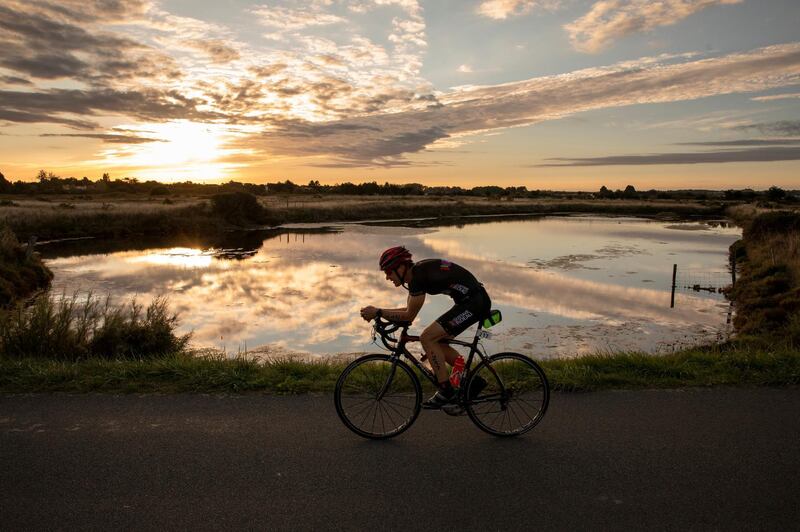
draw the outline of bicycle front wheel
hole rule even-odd
[[[472,421],[481,429],[496,436],[516,436],[529,431],[540,422],[546,411],[549,401],[549,386],[545,373],[538,364],[526,356],[515,353],[500,353],[481,362],[472,373],[467,384],[467,396],[472,398],[466,405],[467,412]]]
[[[373,354],[359,358],[347,366],[337,381],[334,394],[335,405],[339,417],[350,430],[363,437],[375,439],[389,438],[398,435],[411,426],[419,414],[422,400],[420,382],[410,367],[403,362],[384,354]]]

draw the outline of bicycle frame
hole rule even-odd
[[[388,328],[380,318],[375,319],[375,330],[380,336],[383,344],[391,351],[392,363],[392,369],[386,382],[378,394],[377,399],[380,400],[389,388],[393,379],[397,363],[404,355],[434,386],[438,386],[438,381],[435,375],[418,359],[408,351],[406,344],[420,341],[420,337],[415,335],[409,335],[407,331],[410,326],[408,322],[397,323],[387,322]],[[468,382],[473,370],[472,362],[476,354],[485,363],[500,384],[502,390],[501,395],[505,404],[507,393],[502,380],[488,361],[488,356],[479,343],[481,337],[482,325],[479,321],[478,326],[472,342],[467,342],[451,338],[440,341],[449,345],[457,345],[470,348],[469,354],[465,364],[465,373],[462,377],[462,382]],[[459,386],[459,403],[463,404],[466,392],[464,386]],[[395,339],[388,335],[400,329],[400,339]],[[495,397],[491,396],[474,402],[481,402]]]

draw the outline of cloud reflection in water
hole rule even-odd
[[[432,230],[344,225],[340,233],[304,234],[301,240],[284,236],[266,240],[252,256],[238,261],[222,252],[184,248],[156,249],[53,259],[47,263],[56,273],[56,289],[108,291],[120,301],[135,295],[144,301],[163,293],[169,296],[172,307],[180,312],[183,331],[194,330],[194,344],[214,346],[232,352],[267,344],[295,351],[324,354],[370,350],[369,328],[357,314],[366,303],[390,308],[404,305],[406,292],[392,287],[376,269],[376,258],[382,249],[400,243],[407,245],[418,258],[444,256],[470,269],[487,287],[495,305],[504,311],[504,324],[496,328],[496,337],[486,345],[490,350],[524,349],[538,356],[564,356],[601,349],[642,349],[654,351],[671,345],[701,341],[714,335],[724,324],[724,299],[678,294],[676,309],[669,309],[669,288],[665,281],[675,252],[681,262],[721,268],[727,246],[737,238],[736,230],[714,229],[705,241],[697,231],[688,243],[684,232],[673,239],[663,223],[627,219],[623,225],[604,219],[583,220],[551,218],[540,221],[497,222]],[[622,242],[637,253],[592,258],[592,269],[572,271],[542,270],[529,267],[528,261],[578,251],[588,258],[592,251]],[[450,307],[449,297],[430,296],[414,328],[420,329]],[[645,288],[634,285],[651,280],[662,269],[658,282]],[[633,236],[620,241],[620,227],[629,228]],[[720,254],[708,254],[709,246],[720,248]]]

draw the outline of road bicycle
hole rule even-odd
[[[437,380],[432,371],[407,349],[407,343],[419,342],[419,336],[408,335],[409,322],[392,322],[376,316],[373,326],[373,341],[378,337],[390,353],[367,354],[355,360],[344,369],[336,384],[334,398],[337,413],[347,427],[360,436],[373,439],[384,439],[399,435],[412,425],[420,413],[422,401],[421,376],[436,386]],[[452,339],[442,340],[447,344],[468,347],[469,352],[461,382],[454,402],[441,408],[447,415],[467,414],[477,427],[492,435],[504,437],[521,435],[531,430],[541,421],[548,407],[550,393],[547,378],[541,367],[531,359],[521,354],[508,352],[488,356],[479,340],[492,337],[485,327],[494,323],[488,318],[479,322],[472,343]],[[490,316],[500,321],[500,312],[493,310]],[[401,358],[411,361],[414,369]]]

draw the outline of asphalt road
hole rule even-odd
[[[613,392],[553,395],[548,415],[534,431],[517,439],[497,439],[476,429],[467,417],[451,418],[439,412],[423,412],[411,430],[388,442],[367,441],[349,432],[338,420],[330,396],[295,397],[174,395],[170,396],[44,395],[0,396],[0,530],[110,530],[114,529],[269,530],[466,530],[599,529],[798,530],[800,519],[800,388]]]

